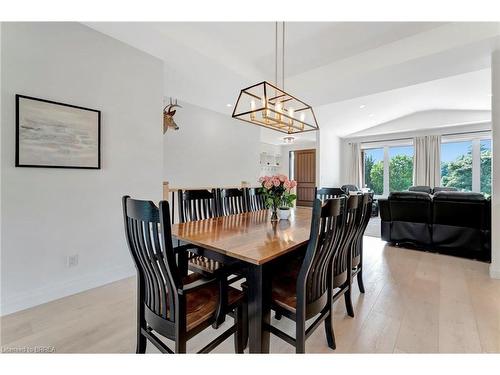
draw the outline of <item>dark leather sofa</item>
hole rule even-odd
[[[422,192],[392,192],[387,199],[379,199],[379,204],[381,220],[381,236],[383,240],[397,244],[408,244],[431,251],[481,260],[490,261],[491,257],[491,201],[481,194],[450,191],[439,191],[432,195]]]

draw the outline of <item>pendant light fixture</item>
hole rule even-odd
[[[292,134],[318,130],[319,129],[314,112],[311,106],[284,91],[285,45],[285,22],[282,23],[282,51],[281,88],[278,87],[278,22],[276,22],[275,33],[275,84],[264,81],[248,87],[241,90],[233,111],[232,117],[244,121],[288,134]]]

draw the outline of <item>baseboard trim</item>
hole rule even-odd
[[[494,279],[500,279],[500,269],[497,269],[493,268],[493,265],[490,265],[489,270],[490,277]]]
[[[32,289],[28,292],[17,295],[4,302],[0,307],[0,316],[6,315],[20,311],[39,305],[91,289],[135,275],[135,270],[133,266],[124,265],[93,273],[59,284]]]

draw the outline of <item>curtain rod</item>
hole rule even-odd
[[[394,138],[377,140],[360,142],[360,144],[372,143],[390,141],[395,141],[410,140],[416,137],[405,137],[403,138]],[[443,136],[462,135],[480,133],[491,132],[491,130],[475,130],[477,131],[460,132],[441,134],[441,136]],[[347,144],[351,144],[354,142],[350,142]]]

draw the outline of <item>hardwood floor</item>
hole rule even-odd
[[[306,344],[307,353],[453,353],[500,352],[500,280],[494,280],[488,277],[488,264],[469,260],[387,246],[379,239],[365,236],[365,295],[360,294],[355,283],[353,298],[356,316],[352,319],[346,315],[343,300],[336,305],[335,316],[336,352],[328,348],[323,328],[316,330]],[[135,351],[135,278],[130,278],[3,317],[1,321],[1,342],[3,349],[42,346],[53,346],[56,352],[101,353],[126,353]],[[202,347],[213,333],[210,328],[188,343],[188,351],[193,352]],[[275,337],[271,336],[271,353],[294,353],[294,348]],[[293,323],[283,318],[272,323],[293,335]],[[213,352],[233,353],[233,342],[231,337]],[[156,353],[156,349],[149,344],[147,352]]]

